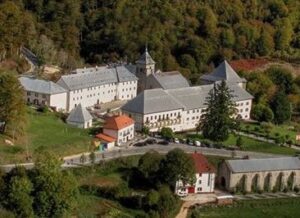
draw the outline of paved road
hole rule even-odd
[[[142,155],[148,151],[153,150],[157,151],[163,154],[175,148],[179,148],[183,149],[186,153],[192,153],[196,151],[202,153],[206,155],[226,157],[232,157],[233,152],[229,150],[212,148],[200,147],[191,146],[183,144],[177,144],[161,145],[155,144],[153,145],[149,145],[142,147],[132,147],[116,149],[108,151],[102,152],[96,152],[96,164],[100,161],[114,159],[120,157],[130,156],[137,155]],[[249,156],[251,158],[259,158],[278,157],[284,155],[279,155],[263,153],[243,151],[235,151],[235,158],[241,158],[245,156]],[[82,164],[80,161],[82,154],[70,156],[64,158],[64,164],[61,166],[65,168],[73,167],[77,167]],[[16,166],[14,163],[9,165],[2,165],[1,167],[5,171],[9,171]],[[25,163],[23,164],[19,164],[29,169],[33,167],[33,163]],[[85,153],[88,160],[89,153]],[[89,160],[84,164],[90,164]]]

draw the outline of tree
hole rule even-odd
[[[237,146],[241,149],[244,143],[242,138],[243,137],[239,136],[236,141],[236,146]]]
[[[289,94],[292,92],[294,79],[292,73],[288,70],[283,68],[277,67],[270,67],[266,72],[266,73],[270,78],[273,82],[275,84],[283,91],[287,94]]]
[[[274,115],[273,111],[269,107],[262,104],[257,104],[259,105],[255,105],[252,110],[251,113],[252,118],[258,121],[263,122],[269,122],[273,121],[274,117]]]
[[[32,207],[33,199],[31,195],[32,189],[33,189],[31,181],[26,177],[19,178],[17,177],[13,177],[10,182],[8,187],[8,191],[9,193],[6,200],[7,204],[11,211],[13,211],[17,216],[18,217],[33,217],[33,209]]]
[[[163,127],[161,130],[161,136],[166,139],[168,140],[173,138],[174,134],[172,129],[168,127]]]
[[[206,113],[202,116],[200,122],[201,128],[203,132],[204,137],[216,141],[222,141],[226,140],[229,136],[230,129],[235,127],[236,123],[236,119],[234,117],[236,114],[235,104],[232,100],[232,95],[225,81],[223,81],[219,84],[216,84],[210,92],[205,104],[207,105]]]
[[[150,131],[149,127],[145,126],[143,126],[141,132],[145,135],[149,135]]]
[[[5,208],[13,212],[18,217],[32,217],[34,216],[32,204],[33,204],[33,199],[32,195],[33,186],[30,180],[27,175],[26,168],[22,167],[17,166],[17,167],[13,169],[8,173],[2,177],[3,179],[2,188],[0,188],[1,197],[0,199]]]
[[[139,158],[138,167],[139,171],[142,173],[145,178],[150,179],[157,175],[158,170],[159,170],[160,162],[162,159],[162,157],[158,152],[154,151],[148,151],[148,152],[141,156],[140,160]]]
[[[158,202],[158,210],[160,214],[160,217],[165,218],[169,217],[169,215],[170,211],[171,211],[178,206],[179,202],[179,201],[173,193],[171,192],[169,187],[167,186],[162,186],[159,190],[158,192],[160,193],[160,198]]]
[[[171,187],[175,187],[175,183],[180,180],[186,183],[186,182],[193,183],[193,182],[195,178],[195,168],[194,163],[191,157],[183,151],[180,149],[176,148],[168,152],[167,154],[161,162],[160,167],[159,174],[161,178],[161,180],[168,183]]]
[[[271,54],[274,50],[274,41],[272,36],[269,32],[264,29],[263,29],[261,33],[261,35],[259,39],[258,40],[258,53],[263,56],[265,56]]]
[[[34,199],[33,207],[35,212],[38,217],[62,217],[69,211],[74,207],[76,199],[78,195],[78,189],[76,180],[70,172],[61,170],[61,161],[54,155],[50,153],[44,153],[39,155],[35,162],[35,166],[32,177],[32,181],[34,185],[33,195]]]
[[[291,104],[283,91],[278,91],[273,100],[271,104],[272,109],[274,114],[274,122],[277,124],[281,124],[287,121],[290,121],[291,117],[291,109],[292,111]]]
[[[0,72],[0,122],[5,122],[4,129],[4,133],[5,133],[14,138],[16,138],[24,134],[26,122],[26,106],[24,102],[23,95],[23,90],[17,78],[13,72]]]

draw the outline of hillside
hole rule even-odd
[[[292,0],[226,0],[218,1],[192,0],[121,0],[117,1],[81,0],[76,1],[70,0],[0,0],[0,32],[2,36],[0,40],[0,53],[1,60],[17,54],[20,46],[25,45],[35,52],[40,58],[41,63],[45,62],[61,66],[68,69],[80,65],[86,62],[94,64],[105,63],[122,59],[133,62],[148,43],[151,53],[157,62],[158,67],[168,70],[173,69],[180,69],[187,77],[196,78],[198,74],[205,72],[212,68],[212,63],[216,64],[223,58],[229,59],[252,58],[262,56],[270,56],[299,62],[300,34],[300,2]]]

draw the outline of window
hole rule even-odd
[[[38,97],[38,93],[35,93],[35,97]]]
[[[44,94],[41,96],[44,98],[46,98],[46,95]]]
[[[200,187],[198,188],[197,189],[198,192],[202,191],[202,187]]]
[[[249,105],[249,102],[246,102],[246,105]]]
[[[203,183],[202,182],[200,179],[198,182],[199,185]]]
[[[31,92],[27,92],[27,95],[30,96],[31,94]]]
[[[249,110],[249,108],[246,108],[245,111],[248,112]]]

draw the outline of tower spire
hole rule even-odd
[[[146,42],[145,49],[146,54],[148,51],[148,42]]]

